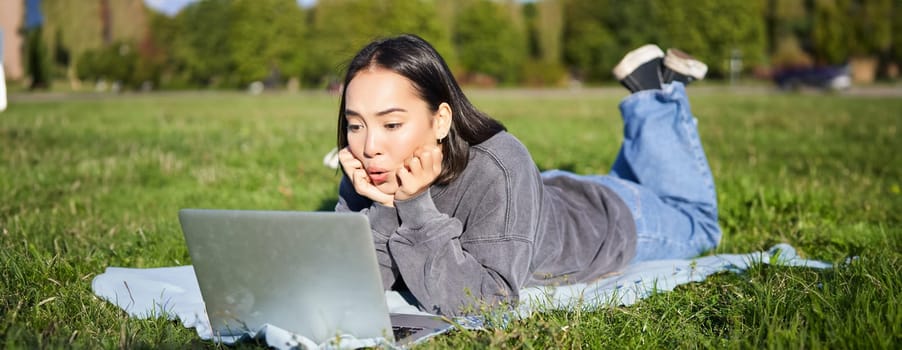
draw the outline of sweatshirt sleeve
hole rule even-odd
[[[440,212],[428,190],[416,197],[395,203],[401,223],[396,234],[389,238],[388,246],[406,285],[427,312],[448,315],[456,315],[478,312],[481,306],[516,302],[519,290],[528,278],[541,198],[541,185],[536,169],[532,168],[518,174],[519,169],[507,169],[499,162],[480,170],[461,205],[468,208],[467,215],[455,215],[464,218],[465,222]]]
[[[367,216],[370,223],[379,268],[384,290],[390,289],[397,279],[398,271],[395,261],[389,253],[388,244],[389,237],[399,228],[399,221],[396,209],[379,204],[357,194],[347,177],[343,176],[339,189],[339,200],[335,208],[335,212],[360,212]]]

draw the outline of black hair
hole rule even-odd
[[[338,120],[338,148],[348,147],[346,110],[346,87],[359,71],[372,67],[378,67],[392,71],[410,80],[420,96],[428,105],[432,111],[436,112],[442,103],[448,103],[453,113],[452,122],[448,135],[441,142],[443,156],[442,171],[436,180],[436,184],[448,184],[461,174],[467,165],[469,158],[469,146],[483,142],[506,128],[502,124],[477,109],[465,96],[442,57],[427,41],[415,35],[405,34],[399,36],[376,40],[372,42],[358,52],[349,64],[343,83]]]

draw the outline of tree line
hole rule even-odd
[[[573,79],[586,82],[610,81],[610,71],[624,53],[647,42],[680,48],[709,63],[711,78],[724,78],[737,66],[729,64],[742,60],[741,73],[748,74],[761,67],[827,64],[842,64],[855,57],[867,57],[878,62],[879,74],[892,76],[902,57],[902,20],[902,0],[542,0],[527,2],[512,0],[320,0],[311,8],[300,8],[294,0],[204,0],[191,4],[172,17],[146,10],[141,31],[131,30],[134,35],[111,39],[109,33],[92,47],[78,47],[62,27],[44,35],[44,51],[57,76],[84,81],[116,81],[133,88],[150,85],[165,88],[238,88],[257,81],[274,86],[322,87],[338,81],[344,64],[360,47],[375,38],[403,33],[414,33],[433,43],[463,83],[481,85],[559,85]],[[44,0],[50,23],[54,13],[73,13],[71,8],[92,3]],[[67,19],[71,26],[91,24],[93,28],[110,28],[95,23],[109,18],[92,18],[95,10],[82,10],[84,19]],[[101,0],[102,6],[111,6],[109,0]]]

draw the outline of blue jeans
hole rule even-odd
[[[624,124],[624,141],[609,175],[584,175],[564,174],[597,182],[611,189],[621,197],[630,209],[636,222],[637,234],[637,253],[634,262],[663,259],[690,258],[715,247],[721,239],[721,230],[718,224],[717,202],[714,181],[697,132],[697,120],[692,116],[684,86],[678,81],[659,90],[640,91],[629,96],[619,104]],[[543,176],[562,176],[562,171],[549,171]]]

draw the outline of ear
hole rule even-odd
[[[438,108],[433,123],[433,127],[435,134],[436,140],[441,140],[447,137],[450,131],[451,126],[453,118],[453,111],[448,103],[441,103]]]

